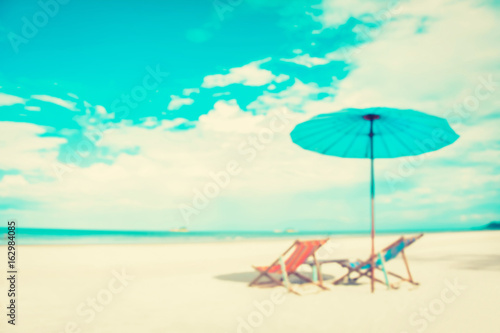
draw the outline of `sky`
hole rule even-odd
[[[480,226],[500,218],[499,192],[500,122],[500,7],[496,1],[472,0],[367,1],[363,0],[286,1],[244,0],[129,1],[63,0],[3,0],[0,5],[0,216],[4,220],[14,218],[20,227],[43,228],[158,230],[186,227],[192,230],[270,230],[290,228],[301,230],[368,230],[370,225],[369,194],[369,161],[322,156],[292,144],[289,134],[295,125],[318,114],[353,108],[380,106],[416,110],[447,119],[460,138],[452,145],[416,158],[382,159],[375,161],[376,191],[376,222],[378,230],[406,230],[461,229]]]

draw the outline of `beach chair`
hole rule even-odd
[[[334,281],[333,284],[340,284],[346,277],[350,283],[356,282],[360,278],[364,276],[371,278],[371,270],[372,258],[375,263],[374,266],[374,271],[380,270],[384,273],[385,282],[374,277],[374,281],[387,285],[388,287],[396,289],[397,285],[393,284],[389,284],[388,275],[395,277],[400,280],[408,282],[414,285],[418,285],[420,283],[414,281],[410,271],[408,262],[405,253],[405,249],[423,236],[422,234],[409,238],[401,237],[378,253],[364,261],[359,260],[354,262],[337,262],[343,267],[348,269],[347,273]],[[407,278],[386,269],[385,263],[397,257],[400,253],[402,256],[408,276]],[[354,278],[351,276],[354,272],[358,275]]]
[[[324,287],[319,265],[316,256],[316,251],[329,240],[327,239],[322,240],[315,240],[303,241],[297,240],[280,256],[269,266],[251,266],[260,273],[254,280],[249,283],[249,286],[267,284],[285,286],[289,291],[301,295],[293,287],[289,277],[293,275],[304,281],[315,284],[321,288],[327,290],[328,288]],[[296,271],[297,270],[311,255],[315,263],[315,271],[319,281],[314,281],[308,277]],[[270,281],[264,283],[259,283],[259,280],[265,277]]]

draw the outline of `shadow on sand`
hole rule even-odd
[[[485,255],[479,254],[457,254],[453,255],[439,256],[434,256],[416,257],[411,260],[424,261],[439,261],[450,262],[452,267],[458,269],[479,270],[496,271],[500,270],[500,255],[494,254]]]
[[[237,282],[242,283],[249,283],[258,276],[257,272],[248,271],[250,272],[242,272],[226,274],[215,276],[214,278],[225,281]],[[305,282],[293,276],[289,278],[292,283],[301,284]],[[326,282],[326,280],[333,280],[334,276],[326,274],[323,274],[323,278]],[[302,272],[300,273],[310,278],[311,278],[311,274]],[[262,281],[267,281],[264,277]]]

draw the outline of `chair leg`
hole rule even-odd
[[[366,277],[371,279],[371,269],[369,269],[361,276],[366,276]],[[380,283],[384,285],[387,285],[386,282],[383,281],[375,277],[374,277],[373,281]],[[373,267],[376,268],[378,270],[380,270],[381,269],[377,267]]]
[[[395,277],[403,281],[405,281],[411,283],[415,285],[419,285],[419,283],[408,279],[409,278],[405,278],[395,273],[388,271],[387,273],[390,275]]]
[[[414,283],[409,267],[409,265],[405,254],[404,249],[401,251],[402,255],[405,265],[408,275],[409,282]]]
[[[259,280],[264,277],[266,277],[272,282],[282,285],[282,282],[277,280],[268,273],[266,272],[260,272],[259,270],[260,274],[260,275],[256,277],[253,281],[249,283],[249,286],[261,284],[262,283],[258,283],[258,279]],[[268,281],[267,283],[269,283]]]
[[[257,284],[257,281],[261,279],[264,275],[261,271],[260,274],[253,280],[249,283],[249,286],[254,286],[252,285]]]
[[[331,290],[322,285],[324,284],[319,282],[315,282],[311,279],[297,272],[294,272],[290,274],[292,274],[309,283],[312,283],[325,290]]]
[[[297,272],[292,272],[294,273],[290,273],[292,274],[307,282],[311,283],[315,282],[313,280]]]
[[[315,251],[313,254],[314,263],[315,263],[314,267],[316,268],[316,272],[318,276],[319,283],[318,284],[321,288],[325,288],[323,286],[323,279],[321,271],[321,266],[318,261],[316,255]]]
[[[284,285],[283,281],[278,280],[271,276],[272,275],[267,274],[267,276],[270,280],[279,285],[284,286]]]
[[[347,276],[348,278],[351,272],[350,270],[349,272],[345,274],[336,280],[333,281],[332,284],[336,285],[343,281]]]
[[[278,284],[284,287],[290,292],[295,294],[301,296],[301,294],[295,290],[293,289],[292,284],[289,280],[288,275],[287,273],[286,275],[281,277],[282,281],[281,280]],[[287,284],[284,283],[285,277],[287,281]],[[293,274],[295,273],[290,273]]]

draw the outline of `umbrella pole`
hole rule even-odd
[[[370,184],[371,206],[371,269],[371,292],[374,293],[374,277],[375,251],[374,240],[375,236],[374,213],[374,199],[375,195],[374,176],[374,161],[373,138],[373,123],[374,119],[370,119],[370,134],[369,132],[370,139],[370,166],[371,164],[370,173],[371,182]]]

